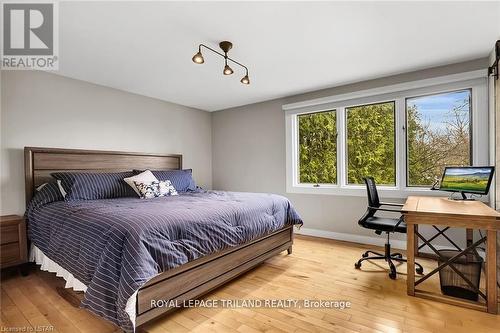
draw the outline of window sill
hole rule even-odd
[[[324,185],[326,186],[315,187],[308,185],[297,185],[293,186],[287,186],[287,193],[300,194],[328,195],[343,196],[366,197],[366,188],[363,186],[332,186]],[[377,188],[379,196],[383,198],[406,198],[409,196],[433,196],[448,197],[453,193],[444,191],[432,190],[428,188],[406,188],[402,189],[394,187],[385,187],[381,186]],[[488,195],[481,197],[476,200],[488,201]]]

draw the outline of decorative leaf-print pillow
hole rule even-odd
[[[133,181],[139,193],[141,199],[147,199],[165,196],[169,196],[178,195],[176,190],[169,180],[163,181],[139,182]]]

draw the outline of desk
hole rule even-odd
[[[407,295],[416,296],[489,312],[497,315],[497,275],[496,246],[497,232],[500,228],[500,214],[480,201],[456,201],[438,197],[425,197],[409,196],[402,209],[407,227],[407,257],[408,261],[407,268]],[[418,225],[437,225],[473,229],[479,229],[486,230],[486,236],[472,244],[461,252],[466,253],[472,253],[478,245],[486,242],[486,286],[485,303],[473,302],[438,294],[431,293],[416,289],[416,286],[444,267],[449,266],[453,269],[453,258],[415,282],[415,254],[416,240],[421,239],[438,255],[437,251],[418,231]]]

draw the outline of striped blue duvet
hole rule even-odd
[[[123,198],[75,201],[34,200],[27,211],[29,237],[35,246],[51,259],[71,273],[88,287],[82,306],[107,319],[129,332],[134,330],[134,326],[125,310],[127,300],[145,283],[157,274],[209,254],[244,243],[278,229],[287,224],[302,224],[301,220],[287,199],[281,196],[269,194],[203,191],[146,200],[127,197]]]

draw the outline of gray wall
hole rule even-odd
[[[271,192],[284,195],[290,199],[304,220],[306,228],[341,233],[374,236],[373,232],[361,228],[355,223],[366,208],[366,198],[315,194],[295,194],[285,193],[285,114],[281,107],[284,104],[356,91],[461,72],[487,68],[487,58],[473,61],[378,79],[265,102],[214,112],[212,118],[213,162],[213,189],[242,191]]]
[[[135,151],[184,154],[184,166],[193,168],[196,180],[201,186],[225,190],[265,192],[278,193],[289,197],[304,219],[306,228],[349,234],[374,235],[370,232],[357,227],[356,221],[366,205],[366,198],[324,195],[290,194],[285,193],[285,115],[281,108],[284,104],[404,82],[483,68],[487,67],[487,58],[474,61],[399,75],[293,96],[286,98],[210,113],[165,102],[43,72],[21,71],[1,71],[1,152],[0,175],[1,187],[0,214],[18,214],[24,212],[23,146],[38,146]]]
[[[1,195],[0,206],[1,214],[23,214],[24,208],[23,146],[33,146],[131,151],[161,153],[182,153],[184,157],[184,167],[193,168],[195,180],[203,187],[211,188],[212,182],[211,117],[210,113],[166,102],[43,72],[29,71],[1,71],[1,155],[0,175]]]

